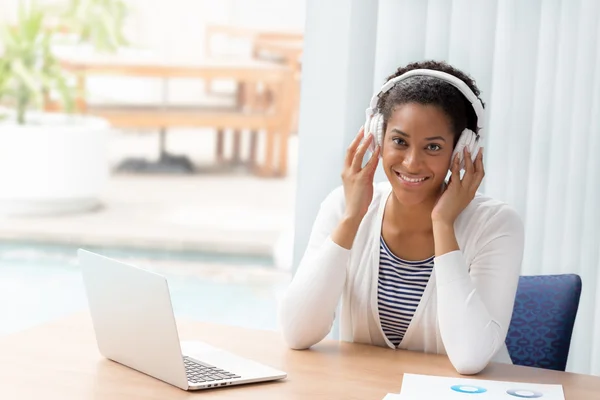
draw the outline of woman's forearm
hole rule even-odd
[[[478,373],[487,363],[492,354],[490,350],[495,349],[498,335],[498,328],[492,322],[489,314],[476,292],[461,254],[456,252],[460,250],[452,224],[437,221],[433,225],[435,248],[435,256],[438,261],[436,266],[438,277],[442,279],[438,283],[438,305],[440,329],[448,355],[458,372],[462,374],[471,374]]]
[[[346,217],[341,220],[341,221],[336,228],[332,233],[331,237],[332,241],[341,247],[345,249],[351,249],[359,227],[362,218]]]
[[[336,309],[342,293],[346,277],[346,267],[349,257],[349,250],[344,249],[328,239],[321,247],[313,253],[305,255],[281,303],[280,310],[280,319],[284,338],[290,347],[297,349],[305,349],[321,341],[329,332],[333,323]]]
[[[456,237],[453,224],[445,222],[439,221],[433,221],[433,231],[435,247],[435,256],[439,257],[443,255],[454,251],[459,250],[459,246]]]
[[[499,242],[497,248],[493,245],[479,251],[479,258],[468,266],[460,249],[452,226],[444,223],[433,223],[436,256],[435,264],[438,310],[438,321],[443,342],[450,360],[460,374],[474,374],[480,372],[486,365],[503,343],[512,307],[515,283],[519,275],[512,272],[511,252],[505,250],[506,256],[499,248],[503,248]],[[505,257],[507,262],[502,262]]]

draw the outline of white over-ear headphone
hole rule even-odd
[[[474,161],[479,150],[481,138],[481,134],[484,124],[484,110],[481,102],[464,81],[450,74],[441,71],[426,69],[416,69],[407,72],[397,77],[391,79],[382,86],[379,92],[375,94],[372,98],[369,106],[366,110],[366,121],[364,127],[364,135],[373,134],[375,140],[371,144],[370,148],[373,152],[377,143],[381,147],[384,133],[383,130],[383,116],[377,108],[378,99],[381,94],[385,93],[400,81],[416,75],[425,76],[432,76],[447,82],[458,88],[471,104],[477,117],[478,134],[467,128],[463,130],[452,155],[452,161],[457,153],[459,156],[460,164],[460,168],[464,169],[463,151],[465,147],[469,150]]]

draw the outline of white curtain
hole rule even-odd
[[[387,75],[401,64],[424,59],[443,59],[466,71],[476,79],[486,103],[487,114],[485,146],[486,179],[481,191],[512,204],[523,218],[526,228],[526,246],[522,274],[578,273],[583,281],[583,291],[568,366],[570,371],[600,375],[600,295],[595,295],[600,286],[600,100],[600,0],[380,0],[374,86],[379,87]]]

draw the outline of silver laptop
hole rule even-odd
[[[166,278],[161,275],[79,248],[78,255],[99,351],[104,357],[185,390],[211,389],[249,383],[276,380],[286,378],[286,373],[254,361],[230,353],[202,342],[180,342]]]

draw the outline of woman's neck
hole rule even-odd
[[[422,202],[414,205],[408,205],[402,204],[392,192],[386,208],[386,216],[399,233],[424,233],[432,231],[432,226],[431,213],[437,201],[443,190],[443,185],[439,192]]]

